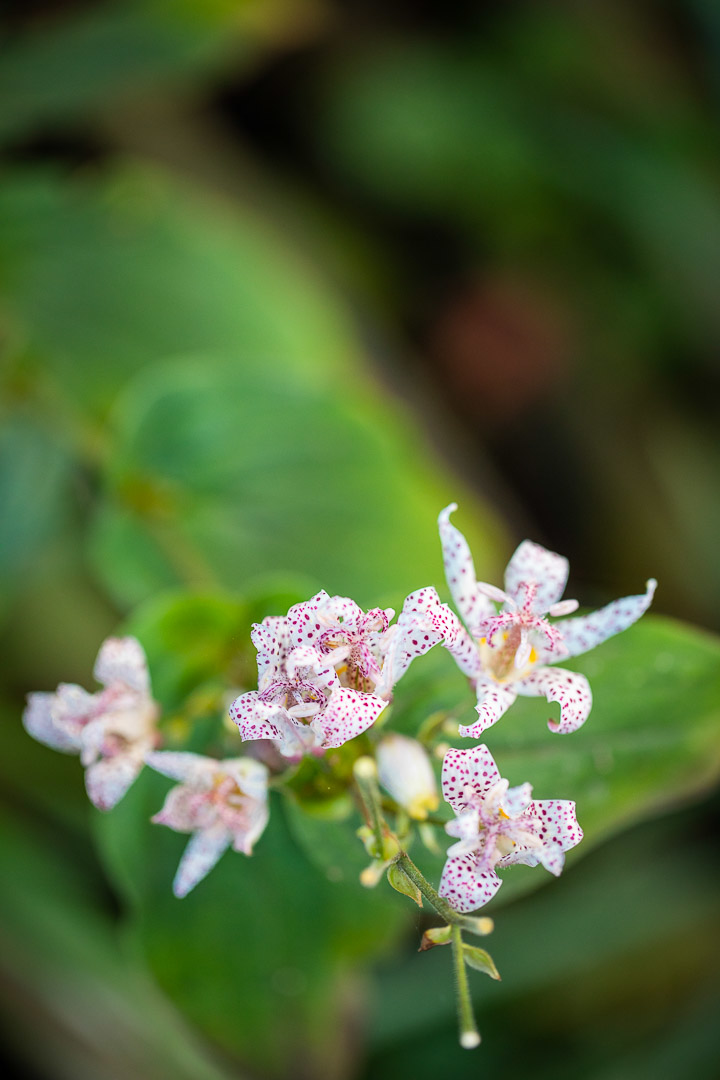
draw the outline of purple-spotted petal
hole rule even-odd
[[[482,795],[500,780],[500,774],[488,748],[483,744],[471,749],[463,750],[451,748],[446,752],[443,763],[441,784],[444,798],[458,814],[466,809],[465,791],[470,786],[477,795]]]
[[[505,590],[520,606],[525,599],[527,586],[533,583],[537,586],[532,606],[534,611],[541,614],[561,599],[567,582],[569,567],[567,559],[527,539],[521,543],[513,555],[506,569],[505,576]]]
[[[483,668],[477,644],[463,626],[460,621],[446,605],[440,605],[433,613],[433,621],[437,629],[442,635],[442,644],[453,656],[461,671],[474,681],[482,675]]]
[[[501,808],[509,817],[514,818],[526,811],[532,802],[532,785],[527,782],[519,786],[513,788],[509,788],[502,797]]]
[[[222,825],[218,824],[209,828],[196,832],[191,838],[186,847],[180,862],[173,884],[173,891],[176,897],[182,898],[203,879],[216,864],[231,842],[232,838],[230,832]]]
[[[585,676],[559,668],[544,667],[533,670],[527,677],[515,684],[516,691],[523,696],[545,696],[549,702],[559,702],[561,711],[560,721],[548,720],[548,726],[551,731],[559,733],[569,733],[578,729],[587,719],[592,707],[592,695],[590,686]]]
[[[110,810],[120,801],[135,780],[143,766],[143,761],[139,754],[131,753],[119,753],[112,757],[96,761],[87,768],[85,774],[85,786],[91,802],[100,810]]]
[[[567,656],[576,656],[588,651],[612,636],[626,629],[641,617],[651,604],[657,584],[655,579],[650,579],[647,584],[645,593],[622,598],[611,603],[591,614],[565,620],[558,625]]]
[[[345,687],[340,687],[335,689],[331,695],[326,708],[312,720],[310,727],[320,741],[320,745],[326,748],[338,747],[368,729],[376,720],[387,705],[386,701],[371,694],[367,694]]]
[[[94,677],[101,684],[107,686],[119,682],[143,695],[148,695],[150,691],[150,682],[145,653],[139,641],[133,637],[108,638],[101,647],[94,668]]]
[[[473,631],[487,618],[495,614],[495,609],[488,597],[479,591],[472,555],[464,536],[450,521],[450,515],[458,508],[453,502],[439,514],[438,522],[447,583],[456,606],[465,623]]]
[[[476,859],[474,854],[456,857],[448,857],[442,875],[439,890],[440,895],[446,898],[457,911],[464,913],[473,911],[487,903],[496,893],[502,882],[494,871],[478,872]]]
[[[470,725],[459,727],[459,734],[464,737],[477,738],[481,737],[484,731],[498,721],[515,701],[517,696],[517,691],[514,686],[503,687],[486,684],[479,684],[478,689],[478,702],[476,709],[478,716],[478,720]]]
[[[196,787],[210,788],[218,768],[218,762],[205,756],[189,752],[161,751],[151,751],[145,755],[145,763],[159,773],[174,780]]]
[[[579,843],[583,837],[583,831],[577,820],[575,802],[570,800],[536,800],[531,803],[529,812],[541,819],[542,825],[541,837],[545,843],[559,845],[563,851],[570,849]]]
[[[243,740],[276,739],[281,739],[281,725],[270,719],[272,717],[279,721],[279,710],[277,706],[262,701],[258,692],[252,691],[238,697],[229,708],[230,717],[238,725]]]
[[[435,588],[425,587],[407,596],[395,627],[391,629],[392,636],[383,667],[382,679],[375,689],[378,695],[388,697],[393,687],[405,672],[416,657],[423,655],[442,640],[442,630],[437,628],[434,620],[435,614],[441,606]]]
[[[257,661],[260,681],[268,671],[273,672],[280,666],[290,648],[287,621],[284,616],[268,616],[259,624],[253,624],[251,632],[251,639],[257,650],[258,654]]]
[[[50,693],[30,693],[28,697],[28,704],[23,714],[22,722],[27,732],[35,739],[57,750],[67,753],[75,753],[79,751],[80,743],[78,735],[72,731],[66,729],[55,721],[53,714],[53,704],[55,700],[55,695]]]

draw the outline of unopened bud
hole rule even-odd
[[[427,753],[420,743],[413,739],[394,733],[382,739],[377,750],[378,771],[380,782],[398,804],[415,820],[424,820],[439,804],[436,779]]]

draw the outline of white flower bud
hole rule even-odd
[[[420,743],[413,739],[393,732],[383,738],[379,744],[376,755],[380,782],[396,802],[415,820],[424,820],[430,811],[437,809],[439,803],[435,776],[427,753]]]

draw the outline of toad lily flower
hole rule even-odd
[[[437,809],[439,803],[435,776],[427,753],[422,745],[414,739],[395,733],[390,733],[379,742],[376,753],[379,780],[398,805],[405,809],[409,816],[416,820],[426,820],[428,813]]]
[[[566,734],[579,728],[588,717],[592,703],[591,689],[584,675],[545,666],[586,652],[634,623],[649,608],[657,584],[653,578],[646,583],[646,593],[617,600],[594,613],[551,624],[547,618],[571,614],[579,606],[576,600],[560,600],[568,578],[568,560],[528,540],[519,545],[505,571],[505,590],[477,581],[472,558],[466,539],[448,520],[457,505],[451,504],[439,515],[439,526],[448,586],[468,631],[452,613],[445,626],[445,645],[476,686],[478,721],[459,730],[463,736],[478,737],[501,717],[519,695],[544,697],[561,705],[560,722],[548,720],[549,730]]]
[[[351,600],[321,592],[307,602],[293,606],[286,617],[269,617],[253,627],[252,640],[258,650],[258,690],[241,695],[230,706],[230,714],[245,740],[277,739],[281,753],[289,759],[339,746],[368,729],[377,719],[390,700],[392,688],[415,657],[442,641],[443,634],[430,614],[442,607],[433,588],[420,590],[408,597],[396,625],[390,626],[393,610],[374,609],[366,614]]]
[[[150,752],[146,758],[147,764],[159,773],[181,782],[170,790],[162,810],[151,819],[154,823],[166,825],[178,832],[189,832],[193,834],[184,851],[173,884],[173,893],[181,899],[210,872],[228,847],[249,856],[255,842],[263,832],[268,820],[267,788],[268,770],[259,762],[248,757],[220,761],[190,752]]]
[[[89,797],[98,809],[109,810],[120,801],[141,770],[145,755],[157,743],[156,724],[159,708],[152,698],[145,654],[140,644],[134,637],[107,639],[99,651],[93,674],[104,689],[92,695],[74,684],[61,684],[55,693],[31,693],[22,719],[26,730],[40,742],[67,753],[78,753],[86,769],[85,782]]]
[[[463,750],[450,749],[445,756],[442,775],[443,796],[455,812],[456,818],[446,826],[446,831],[459,840],[448,849],[448,857],[442,875],[439,891],[460,912],[472,911],[486,903],[493,897],[502,884],[494,867],[521,863],[530,866],[541,864],[553,874],[559,875],[564,865],[564,852],[579,843],[584,835],[576,819],[574,802],[563,800],[532,800],[530,783],[509,789],[508,781],[501,778],[496,765],[486,746],[481,745],[475,749]]]

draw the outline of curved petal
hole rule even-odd
[[[641,617],[651,604],[657,583],[653,578],[647,582],[645,593],[622,598],[611,603],[591,614],[570,619],[566,619],[558,625],[567,656],[576,656],[588,651],[612,636],[626,629]]]
[[[273,722],[270,717],[278,718],[280,711],[277,706],[262,701],[257,691],[252,691],[238,697],[231,705],[229,709],[229,715],[239,728],[243,740],[278,739],[282,737],[281,726]]]
[[[107,686],[119,682],[144,695],[150,695],[150,681],[145,653],[139,641],[135,637],[108,638],[101,647],[94,668],[94,677],[101,684]]]
[[[542,614],[560,599],[565,589],[569,571],[568,559],[526,539],[518,546],[505,571],[505,591],[521,606],[525,598],[525,590],[522,586],[534,583],[537,587],[532,607],[533,611]]]
[[[79,736],[73,732],[65,730],[61,725],[57,724],[53,716],[53,703],[55,699],[55,694],[40,692],[28,694],[28,705],[23,714],[22,721],[26,731],[35,739],[57,750],[67,753],[78,753],[80,746]]]
[[[250,856],[255,843],[265,829],[269,819],[269,809],[266,801],[254,803],[249,813],[249,821],[244,829],[234,831],[232,835],[232,846],[234,851]]]
[[[489,598],[478,590],[476,573],[471,553],[465,537],[450,521],[450,516],[457,508],[457,504],[453,503],[440,512],[438,521],[446,578],[454,602],[464,622],[472,631],[487,618],[495,614],[495,609]]]
[[[532,802],[532,785],[527,782],[519,786],[507,790],[503,796],[501,802],[501,809],[511,818],[517,817],[528,809]]]
[[[206,798],[206,792],[185,784],[180,784],[170,789],[161,810],[150,818],[152,823],[164,825],[178,832],[188,833],[203,827],[214,825],[217,819],[217,811]]]
[[[216,864],[231,842],[231,835],[225,826],[219,824],[210,828],[199,831],[192,836],[183,853],[173,884],[173,893],[179,898],[183,897],[203,879]]]
[[[551,731],[559,733],[569,733],[575,731],[586,721],[592,706],[592,692],[585,676],[559,668],[537,668],[515,685],[517,692],[524,696],[545,696],[549,702],[559,702],[561,711],[560,723],[548,719],[548,726]]]
[[[120,801],[137,777],[143,766],[142,758],[138,754],[120,753],[112,757],[95,762],[86,769],[85,782],[87,793],[92,803],[100,810],[110,810]]]
[[[483,744],[471,749],[463,750],[451,748],[446,752],[443,762],[441,783],[444,798],[458,814],[466,809],[465,790],[469,785],[478,795],[484,795],[486,791],[500,780],[500,773],[488,748]]]
[[[434,614],[441,606],[436,590],[431,587],[425,587],[410,594],[406,599],[394,629],[383,666],[382,678],[376,688],[376,693],[381,696],[389,696],[392,689],[411,664],[413,659],[424,654],[442,641],[443,630],[435,625]]]
[[[478,679],[482,674],[483,669],[478,646],[474,640],[447,605],[440,605],[433,613],[433,621],[438,630],[442,635],[442,644],[453,656],[461,671],[472,680]]]
[[[162,751],[151,751],[145,755],[145,763],[159,773],[174,780],[189,784],[194,787],[208,788],[212,786],[213,780],[218,771],[220,763],[216,760],[199,754],[188,752]]]
[[[439,890],[439,894],[447,899],[456,910],[462,913],[471,912],[487,903],[495,894],[503,882],[494,871],[477,872],[477,859],[472,855],[447,858],[442,875]]]
[[[466,737],[479,738],[487,728],[491,726],[499,720],[515,701],[517,696],[517,685],[504,687],[485,684],[478,685],[478,702],[476,709],[479,719],[473,724],[459,727],[459,735]]]
[[[321,746],[328,748],[338,747],[361,733],[371,726],[388,704],[381,698],[345,687],[338,687],[331,695],[326,708],[311,722],[310,727],[321,741]]]
[[[268,616],[260,623],[253,624],[251,632],[251,639],[258,653],[257,660],[259,679],[261,680],[268,670],[275,671],[281,664],[290,648],[287,620],[284,616]]]
[[[218,762],[218,768],[225,774],[232,777],[242,792],[250,797],[261,801],[267,799],[268,778],[269,774],[267,767],[261,762],[255,759],[246,757],[227,759]]]

